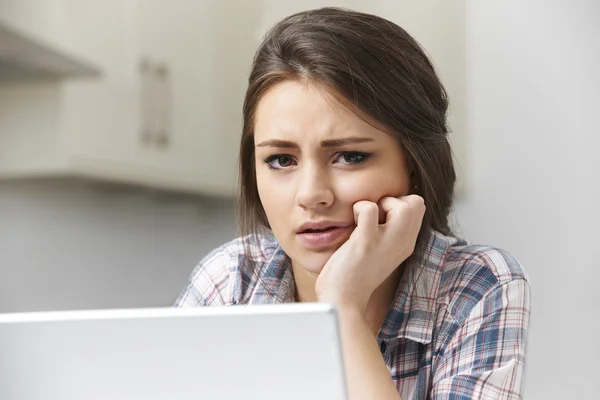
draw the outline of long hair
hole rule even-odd
[[[254,132],[255,116],[258,103],[268,90],[281,81],[294,80],[314,84],[325,89],[342,102],[358,109],[383,125],[401,146],[414,173],[411,177],[411,189],[425,199],[426,209],[421,230],[412,257],[420,257],[426,248],[431,229],[446,235],[453,235],[448,220],[453,200],[453,193],[456,177],[448,135],[447,119],[448,101],[447,94],[431,62],[414,38],[398,25],[378,16],[337,8],[323,8],[298,13],[286,18],[274,26],[266,35],[254,57],[243,108],[243,129],[239,156],[240,178],[239,216],[242,235],[254,235],[263,233],[270,228],[258,194],[255,167]]]

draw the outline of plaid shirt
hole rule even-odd
[[[470,245],[463,241],[433,232],[423,258],[408,265],[408,283],[400,286],[377,337],[384,360],[403,399],[521,399],[527,334],[530,310],[530,289],[528,277],[517,261],[505,251],[483,246]],[[251,244],[249,257],[245,255],[242,237],[218,248],[204,258],[194,271],[187,287],[179,296],[175,305],[179,307],[295,302],[295,285],[290,260],[273,237],[261,237],[258,242]],[[249,270],[249,260],[262,270],[260,280]]]

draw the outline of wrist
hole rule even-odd
[[[343,335],[354,335],[360,332],[371,332],[371,330],[366,313],[355,307],[336,307],[337,318],[339,326]]]
[[[349,320],[357,322],[362,320],[366,320],[366,307],[364,307],[354,303],[334,303],[339,319]]]
[[[366,317],[365,312],[362,310],[358,308],[354,307],[337,307],[337,312],[341,319],[342,318],[356,320],[365,319]]]
[[[338,312],[352,314],[366,314],[366,303],[364,303],[355,299],[346,299],[342,297],[338,296],[333,296],[325,294],[321,294],[317,293],[317,300],[320,302],[330,303],[334,305]]]
[[[340,290],[340,288],[336,286],[327,286],[318,280],[315,286],[315,293],[319,302],[324,302],[334,304],[337,310],[342,312],[366,314],[367,305],[369,301],[369,297],[363,299],[364,296],[360,292],[352,291]]]

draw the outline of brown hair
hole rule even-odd
[[[268,90],[278,83],[287,80],[296,80],[318,85],[325,88],[344,103],[355,107],[384,126],[398,141],[404,150],[413,172],[411,185],[416,193],[423,197],[427,208],[413,257],[419,256],[425,250],[431,229],[447,235],[453,235],[447,219],[453,202],[453,190],[456,177],[449,143],[446,116],[448,105],[447,94],[427,56],[416,41],[401,27],[381,17],[337,8],[323,8],[293,14],[280,22],[267,33],[254,58],[243,108],[243,128],[239,158],[240,174],[240,226],[243,234],[256,234],[264,231],[269,225],[258,194],[255,170],[254,119],[258,103]]]

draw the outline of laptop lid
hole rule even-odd
[[[0,399],[22,400],[141,399],[147,400],[170,399],[182,400],[189,399],[317,399],[340,400],[345,398],[345,384],[337,320],[334,308],[329,304],[312,303],[221,307],[75,311],[5,314],[0,316]]]

